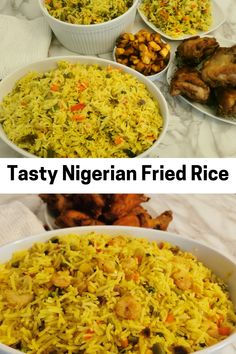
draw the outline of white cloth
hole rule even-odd
[[[0,0],[0,10],[2,14],[13,15],[19,18],[23,18],[32,19],[36,18],[42,15],[38,1],[39,0]]]
[[[7,0],[2,0],[0,3],[0,10],[2,10],[6,7],[7,3]]]
[[[41,17],[31,20],[20,19],[13,16],[4,15],[0,15],[0,80],[20,67],[45,58],[48,57],[48,53],[51,40],[51,31],[45,19]]]
[[[28,19],[33,19],[42,15],[41,12],[38,2],[38,0],[18,0],[18,2],[17,4],[16,2],[17,0],[13,0],[13,8],[15,5],[15,8],[18,7],[20,12]]]
[[[40,233],[45,231],[41,221],[23,204],[17,201],[9,203],[0,205],[0,246],[4,244],[12,242],[26,237]]]

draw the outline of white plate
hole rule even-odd
[[[215,109],[211,106],[209,106],[195,102],[191,101],[183,96],[179,95],[180,98],[187,103],[202,113],[207,115],[217,120],[236,125],[236,118],[224,118],[220,116],[216,115],[216,109]],[[177,63],[175,58],[174,56],[169,66],[167,73],[167,81],[169,85],[170,85],[172,77],[177,69]],[[221,47],[230,47],[235,44],[234,42],[227,39],[215,36]]]
[[[0,247],[0,263],[8,261],[14,252],[30,248],[35,242],[45,242],[54,236],[65,235],[71,233],[75,233],[82,236],[90,232],[96,232],[102,234],[107,234],[113,236],[120,235],[122,234],[128,236],[143,237],[151,241],[156,241],[156,242],[164,240],[173,244],[188,252],[192,253],[218,276],[222,278],[229,285],[229,289],[234,306],[236,306],[236,264],[222,254],[210,247],[204,245],[199,242],[189,239],[187,237],[176,235],[172,233],[149,229],[142,228],[115,226],[91,226],[87,227],[79,227],[67,229],[62,229],[49,232],[44,232],[41,234],[25,238]],[[195,352],[195,354],[234,354],[235,352],[236,333],[232,333],[230,336],[220,342],[205,349]],[[0,343],[0,354],[20,354],[21,352]]]
[[[50,211],[46,203],[44,204],[43,205],[43,215],[44,221],[49,230],[54,230],[59,228],[55,223],[55,218],[51,212]]]
[[[145,15],[143,14],[139,8],[142,2],[142,0],[141,0],[140,4],[138,8],[138,12],[141,17],[146,24],[155,31],[159,33],[164,37],[170,40],[182,40],[198,35],[202,36],[216,30],[218,28],[225,22],[225,17],[223,11],[215,1],[216,0],[212,0],[212,17],[213,21],[211,26],[210,26],[209,30],[205,31],[199,31],[195,33],[197,34],[191,35],[184,35],[177,38],[172,37],[168,35],[149,21]]]

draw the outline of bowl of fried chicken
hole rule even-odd
[[[236,45],[231,41],[222,38],[208,37],[201,37],[198,36],[182,41],[177,48],[175,58],[170,67],[167,75],[167,79],[170,85],[170,94],[173,96],[180,96],[191,105],[200,111],[212,117],[229,123],[236,124]]]
[[[148,202],[150,198],[143,194],[41,194],[40,197],[45,204],[45,222],[49,229],[72,227],[79,226],[102,225],[112,225],[127,226],[144,227],[166,231],[173,218],[170,210],[163,211],[161,214],[157,215],[156,211],[151,208]]]

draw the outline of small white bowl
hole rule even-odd
[[[22,68],[13,73],[4,79],[0,83],[0,103],[6,95],[11,92],[17,80],[18,80],[30,72],[34,71],[43,73],[49,70],[53,69],[57,67],[57,62],[62,61],[68,61],[72,63],[80,62],[82,64],[86,64],[90,65],[97,64],[101,66],[111,66],[117,68],[119,68],[135,77],[144,84],[153,97],[153,98],[157,100],[159,104],[160,110],[163,120],[163,127],[161,132],[158,138],[150,148],[136,157],[155,157],[158,155],[157,150],[158,145],[163,138],[165,134],[167,129],[168,119],[168,108],[167,103],[164,97],[157,86],[150,82],[146,77],[134,70],[121,64],[112,62],[112,61],[95,57],[81,56],[63,56],[61,57],[53,57],[37,62],[33,63]],[[5,133],[0,123],[0,138],[9,146],[14,150],[20,154],[26,157],[36,157],[36,156],[19,147],[11,141]]]
[[[115,44],[116,39],[119,35],[130,27],[131,27],[134,22],[137,8],[139,0],[134,0],[132,6],[122,15],[112,20],[103,23],[88,25],[81,25],[64,22],[57,19],[50,15],[44,5],[44,0],[38,0],[42,12],[54,33],[63,46],[74,52],[82,54],[100,54],[112,51]]]
[[[167,71],[170,65],[171,59],[171,50],[170,52],[170,56],[167,65],[159,72],[155,74],[151,75],[145,75],[141,73],[144,76],[150,80],[153,81],[157,80],[162,78]],[[115,46],[112,53],[113,60],[117,63],[116,57],[115,53],[117,46]],[[167,43],[163,40],[162,38],[162,42],[165,43]],[[121,64],[122,65],[128,67],[127,65]]]
[[[143,228],[120,226],[87,226],[83,227],[77,227],[57,230],[46,232],[19,240],[0,247],[0,263],[7,262],[12,256],[14,252],[30,248],[35,242],[45,242],[54,236],[65,235],[74,233],[80,235],[85,235],[91,232],[95,232],[99,234],[105,234],[113,236],[122,235],[145,238],[151,241],[159,242],[163,240],[179,247],[182,249],[195,255],[199,261],[212,270],[215,274],[221,278],[228,284],[232,302],[236,309],[236,264],[219,252],[210,247],[204,245],[199,242],[192,240],[188,238],[164,231]],[[192,354],[235,354],[236,333],[232,333],[230,336],[220,342],[205,349],[198,351]],[[0,354],[20,354],[21,352],[0,343]]]

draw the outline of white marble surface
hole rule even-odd
[[[235,216],[236,204],[236,195],[161,195],[151,194],[148,202],[143,204],[154,217],[166,210],[172,210],[173,214],[173,220],[169,226],[168,231],[202,242],[218,250],[232,259],[236,262],[236,220]],[[20,201],[32,211],[41,220],[44,225],[45,221],[45,205],[37,195],[31,195],[0,195],[0,205],[16,201]],[[14,220],[9,220],[9,223],[14,223]]]
[[[164,77],[162,80],[155,82],[164,94],[169,106],[170,114],[170,119],[167,133],[162,142],[158,148],[158,156],[163,157],[236,157],[236,125],[229,124],[221,122],[200,113],[179,99],[171,97],[168,92],[168,86]],[[39,14],[36,6],[36,0],[0,0],[0,13],[3,13],[19,17],[33,18]],[[220,36],[232,40],[236,42],[236,0],[216,0],[226,15],[226,22],[214,33]],[[71,55],[75,54],[61,46],[54,37],[49,52],[49,56],[59,56],[67,54]],[[0,157],[20,157],[4,143],[0,140]],[[145,26],[141,19],[137,16],[136,22],[134,26],[134,30],[138,29]],[[111,54],[101,56],[107,58],[111,58]]]

